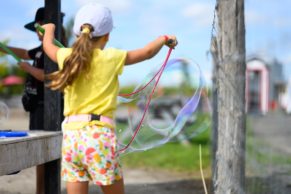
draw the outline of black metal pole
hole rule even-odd
[[[44,114],[44,130],[49,131],[61,131],[62,113],[62,98],[60,92],[53,91],[45,87],[44,106],[45,109]],[[61,194],[60,165],[60,159],[52,161],[45,164],[45,194]],[[45,22],[48,23],[48,22],[56,24],[56,39],[60,40],[61,34],[62,19],[61,12],[61,0],[45,0]],[[57,70],[57,64],[53,63],[45,54],[44,63],[44,69],[45,73],[49,73]]]

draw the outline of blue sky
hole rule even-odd
[[[211,57],[206,55],[209,49],[214,8],[216,0],[122,0],[94,0],[106,5],[112,10],[115,28],[111,34],[111,39],[108,46],[129,50],[141,47],[150,41],[161,35],[168,34],[172,34],[176,35],[179,41],[177,48],[173,51],[172,58],[188,58],[197,62],[201,67],[206,78],[210,79],[212,70]],[[268,58],[276,58],[284,64],[286,78],[291,76],[291,12],[290,14],[291,0],[285,0],[277,1],[271,0],[245,0],[246,34],[246,46],[247,56],[255,54],[259,54]],[[1,2],[0,10],[2,17],[0,21],[1,27],[0,36],[0,40],[9,39],[11,45],[31,49],[39,44],[35,34],[23,28],[23,25],[34,19],[35,10],[39,7],[44,5],[44,1],[38,0],[10,0]],[[167,52],[166,46],[157,56],[152,59],[137,65],[127,67],[124,73],[126,82],[130,82],[144,77],[144,74],[162,63]],[[79,7],[87,2],[87,0],[62,0],[62,11],[66,13],[64,23],[74,16]]]

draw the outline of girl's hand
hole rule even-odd
[[[165,45],[169,47],[174,49],[175,47],[178,43],[176,36],[172,35],[166,35],[164,36],[165,38]]]
[[[52,31],[54,32],[55,30],[55,24],[51,23],[47,23],[49,24],[42,25],[42,29],[43,27],[45,31],[53,32]]]

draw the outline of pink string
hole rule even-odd
[[[126,146],[119,150],[120,153],[125,151],[131,144],[139,131],[145,117],[145,116],[150,104],[152,96],[153,96],[155,89],[165,68],[167,64],[172,51],[172,48],[170,48],[168,52],[165,60],[162,66],[158,72],[148,84],[141,89],[132,93],[128,94],[124,94],[127,95],[131,95],[137,93],[143,89],[158,75],[157,81],[156,82],[151,92],[146,105],[145,108],[144,112],[140,121],[130,141]]]
[[[158,71],[149,82],[142,87],[135,91],[130,93],[126,93],[122,94],[122,93],[117,96],[126,97],[131,96],[138,93],[144,89],[155,79],[158,74],[162,71],[163,65],[162,65],[160,69]]]

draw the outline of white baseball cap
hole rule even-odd
[[[93,3],[89,3],[82,7],[80,9],[77,13],[75,17],[74,25],[73,30],[75,35],[79,36],[81,33],[81,26],[84,24],[91,24],[94,29],[94,31],[90,33],[93,37],[97,37],[102,36],[110,32],[113,28],[113,22],[111,14],[111,11],[106,7],[97,3],[91,2]]]

